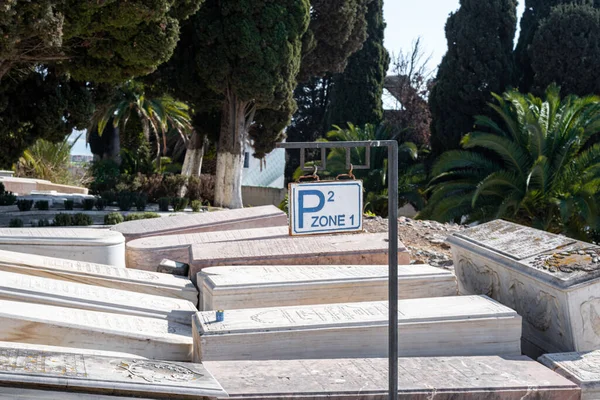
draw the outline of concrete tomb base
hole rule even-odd
[[[534,361],[524,356],[399,358],[398,399],[405,400],[578,400],[581,392],[576,385]],[[293,399],[300,400],[332,399],[347,400],[388,400],[388,360],[384,358],[366,359],[347,359],[276,360],[272,361],[210,361],[203,364],[221,384],[231,399],[245,400],[256,399],[283,400]]]
[[[55,257],[59,257],[73,260],[111,265],[118,267],[125,267],[125,238],[119,233],[104,229],[68,228],[51,228],[0,228],[0,250],[17,251],[15,252]]]
[[[18,253],[0,250],[0,271],[5,271],[28,275],[55,279],[135,292],[175,298],[184,299],[196,304],[198,300],[198,293],[192,282],[184,277],[152,272],[140,271],[100,264],[69,260],[33,255],[25,255]]]
[[[187,325],[191,325],[192,316],[197,310],[194,304],[186,300],[137,293],[124,290],[111,289],[83,284],[0,271],[0,299],[18,301],[36,304],[43,304],[96,311],[163,319],[169,320]]]
[[[112,230],[123,233],[127,241],[139,238],[154,236],[163,236],[177,234],[201,232],[208,232],[279,226],[287,226],[287,215],[275,206],[262,206],[258,207],[200,213],[199,214],[185,215],[125,222],[114,226]]]
[[[600,349],[600,247],[568,238],[503,221],[497,220],[455,234],[447,240],[451,245],[460,294],[484,294],[513,309],[523,316],[523,338],[545,352],[585,351]]]
[[[197,280],[200,293],[200,310],[224,310],[318,304],[342,303],[386,300],[388,296],[388,277],[389,269],[387,265],[312,265],[310,266],[246,266],[212,267],[206,268],[198,273]],[[398,291],[400,299],[451,296],[457,295],[456,280],[452,272],[427,265],[400,265],[398,269],[399,282]]]
[[[129,268],[146,269],[158,266],[161,260],[168,259],[185,263],[189,263],[190,259],[190,247],[194,244],[237,241],[242,240],[248,240],[285,237],[289,235],[289,228],[285,226],[275,226],[262,228],[206,232],[140,238],[130,241],[126,245],[126,263]]]
[[[3,300],[0,300],[0,341],[17,342],[55,346],[72,347],[109,351],[132,353],[148,358],[178,361],[191,361],[192,339],[190,327],[172,321],[83,310]]]
[[[600,400],[600,350],[590,352],[580,353],[575,352],[548,354],[541,356],[538,361],[578,385],[581,389],[581,400]]]
[[[214,266],[247,265],[338,265],[342,264],[371,265],[388,265],[388,234],[351,234],[349,235],[301,237],[293,237],[255,241],[241,241],[225,243],[210,243],[199,245],[193,245],[191,251],[190,278],[194,281],[198,272],[204,268]],[[398,242],[398,264],[402,265],[409,264],[410,258],[408,251],[401,242]]]
[[[109,357],[86,354],[54,352],[39,350],[0,347],[0,385],[58,390],[63,390],[116,395],[139,396],[178,398],[177,396],[196,396],[193,398],[212,397],[227,397],[226,393],[210,373],[200,364],[158,361],[123,357]]]
[[[387,357],[388,347],[388,302],[363,302],[354,303],[234,310],[225,310],[223,322],[217,322],[214,311],[198,312],[193,319],[194,350],[193,361],[281,359]],[[399,356],[520,355],[521,318],[512,310],[484,296],[464,296],[435,298],[399,300]]]

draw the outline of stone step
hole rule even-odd
[[[125,222],[114,226],[112,230],[123,233],[127,241],[139,238],[153,236],[159,236],[188,233],[233,230],[278,226],[287,226],[287,215],[275,206],[262,206],[257,207],[220,211],[206,212],[189,215],[183,215],[164,218],[149,219]]]
[[[577,386],[531,359],[521,355],[513,356],[435,357],[429,358],[399,358],[398,399],[403,400],[447,400],[470,399],[516,400],[523,399],[548,400],[579,400],[580,392]],[[388,360],[383,358],[353,359],[338,359],[284,360],[262,361],[210,361],[203,364],[221,384],[231,399],[310,400],[321,399],[368,400],[388,400]]]
[[[76,391],[86,393],[117,395],[137,397],[167,398],[204,398],[227,397],[226,393],[210,373],[202,365],[182,362],[168,362],[127,357],[126,355],[118,356],[102,356],[83,353],[59,352],[37,349],[0,346],[0,385],[7,387],[15,386],[21,388]],[[57,399],[64,397],[59,394],[55,397],[46,397]],[[0,393],[6,391],[0,388]],[[0,398],[6,398],[1,393]]]
[[[195,362],[222,360],[249,360],[272,359],[386,357],[388,349],[388,302],[370,302],[233,310],[225,310],[223,322],[216,322],[214,311],[198,312],[193,319],[194,351],[193,358]],[[449,297],[400,300],[398,304],[399,332],[399,356],[520,355],[521,318],[516,312],[484,296]]]
[[[178,361],[191,361],[192,344],[191,327],[171,321],[60,307],[4,300],[0,300],[0,341],[17,342],[55,346],[72,347],[109,351],[132,353],[148,358]]]
[[[0,250],[0,270],[29,275],[80,283],[160,296],[184,299],[196,304],[198,300],[198,293],[192,282],[184,277],[152,272],[141,271],[100,264],[40,256],[30,255]]]
[[[540,357],[538,361],[578,385],[581,389],[581,400],[596,400],[600,399],[600,350],[588,352],[575,352],[546,354]]]
[[[32,254],[53,257],[59,256],[66,259],[112,265],[118,267],[125,267],[125,240],[122,234],[107,229],[63,228],[47,227],[43,228],[0,228],[0,250],[15,251],[21,253]]]
[[[196,275],[203,268],[214,266],[247,265],[332,265],[348,264],[365,265],[388,265],[388,234],[349,234],[347,235],[299,237],[290,237],[278,239],[268,239],[257,241],[241,241],[225,243],[211,243],[191,246],[190,277],[195,283]],[[401,265],[410,263],[410,256],[408,251],[401,242],[398,242],[398,263]]]
[[[132,268],[146,270],[154,270],[164,258],[177,261],[188,264],[190,260],[190,247],[194,244],[235,241],[285,237],[289,235],[289,229],[285,226],[209,232],[161,236],[146,237],[129,241],[126,245],[126,264],[128,268]]]
[[[107,312],[111,313],[165,319],[191,326],[192,315],[197,311],[195,305],[186,300],[137,293],[124,290],[113,289],[83,284],[8,272],[0,271],[0,299],[18,301],[36,304],[44,304],[63,307]]]
[[[304,266],[233,266],[205,268],[197,274],[201,310],[224,310],[318,304],[342,303],[386,300],[388,296],[388,281],[389,267],[385,265],[306,265]],[[451,296],[457,296],[456,278],[452,272],[427,265],[399,265],[398,270],[398,293],[400,299]]]

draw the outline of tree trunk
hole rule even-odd
[[[202,166],[204,153],[207,142],[207,138],[193,130],[192,136],[188,143],[187,142],[185,157],[182,169],[181,175],[189,177],[191,176],[200,177]],[[180,193],[180,197],[184,197],[187,191],[185,184],[181,189]]]
[[[235,94],[230,91],[226,94],[222,110],[220,134],[218,148],[215,187],[215,205],[219,207],[234,208],[243,208],[241,190],[244,153],[244,144],[246,136],[247,126],[247,110],[248,102],[241,101]]]

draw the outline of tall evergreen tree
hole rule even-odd
[[[368,5],[367,22],[367,30],[368,36],[362,48],[350,57],[346,68],[343,73],[334,76],[329,108],[327,112],[327,129],[334,125],[346,126],[347,121],[359,126],[369,123],[376,125],[380,123],[383,117],[382,97],[384,82],[390,59],[388,53],[383,44],[385,25],[383,14],[383,0],[374,0]]]
[[[451,14],[446,25],[446,36],[448,44],[448,50],[441,63],[429,101],[432,115],[431,136],[432,155],[438,155],[447,150],[459,148],[460,138],[472,129],[475,116],[485,112],[491,92],[501,93],[512,84],[513,74],[513,44],[516,27],[516,0],[460,0],[460,10]]]
[[[532,88],[536,93],[543,92],[546,87],[553,83],[557,83],[561,88],[563,93],[581,96],[592,94],[600,94],[600,82],[598,78],[597,69],[600,64],[600,10],[589,4],[576,4],[560,5],[553,8],[549,16],[542,21],[534,37],[529,53],[531,61],[531,70],[535,73]]]
[[[519,39],[515,51],[515,58],[517,74],[518,77],[516,82],[522,92],[529,92],[532,88],[534,77],[534,72],[531,65],[530,48],[542,20],[549,16],[552,8],[560,4],[571,3],[576,0],[525,0],[525,10],[521,19]]]

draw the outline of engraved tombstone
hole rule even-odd
[[[214,266],[243,265],[333,265],[347,264],[366,265],[388,265],[388,234],[352,234],[347,235],[308,237],[290,237],[278,239],[269,239],[257,241],[240,241],[225,243],[211,243],[200,245],[192,245],[191,251],[190,278],[195,281],[197,273],[204,268]],[[398,242],[398,264],[403,265],[409,264],[410,256],[408,251],[401,242]]]
[[[125,238],[119,233],[104,229],[74,228],[2,228],[0,232],[0,250],[5,250],[52,257],[58,257],[73,260],[111,265],[118,267],[125,267]]]
[[[19,301],[36,304],[42,304],[81,309],[172,320],[190,326],[192,315],[197,311],[195,305],[186,300],[138,293],[58,280],[0,271],[0,299]]]
[[[176,361],[190,361],[193,343],[190,327],[173,321],[68,308],[4,300],[0,300],[0,341],[17,342],[54,346],[71,347],[109,351],[132,353],[148,358]]]
[[[189,279],[179,276],[122,268],[101,264],[32,255],[22,256],[24,254],[0,250],[0,271],[5,271],[28,275],[81,283],[109,288],[125,290],[140,293],[184,299],[196,304],[198,299],[197,289]]]
[[[227,397],[226,393],[210,373],[200,364],[139,359],[122,356],[101,356],[88,354],[56,352],[22,348],[0,348],[0,385],[7,387],[44,388],[58,390],[75,390],[79,392],[142,397],[186,396],[197,398]]]
[[[237,266],[204,268],[198,275],[197,280],[200,293],[200,310],[257,308],[281,306],[340,303],[387,300],[388,294],[388,283],[389,267],[385,265],[326,265],[308,266]],[[454,296],[458,293],[453,272],[426,265],[399,265],[398,270],[398,291],[400,298],[412,298]]]
[[[146,237],[129,241],[126,245],[126,259],[127,267],[131,268],[147,270],[155,270],[162,259],[169,259],[185,263],[189,263],[190,259],[190,247],[194,244],[198,244],[220,242],[229,242],[241,240],[247,240],[275,238],[288,236],[288,227],[284,226],[271,227],[248,229],[234,229],[225,231],[193,233],[164,236],[158,236]]]
[[[279,226],[287,226],[287,215],[275,206],[265,206],[219,211],[180,215],[167,217],[124,222],[111,228],[112,230],[123,233],[127,241],[139,238],[154,236],[163,236],[177,234],[201,232],[208,232]]]
[[[241,360],[360,357],[387,357],[388,347],[388,301],[234,310],[224,310],[224,321],[216,322],[215,312],[198,312],[193,319],[194,350],[193,361],[200,362],[215,360]],[[512,310],[486,297],[480,296],[457,296],[451,297],[400,300],[398,305],[399,331],[399,354],[405,356],[489,355],[493,354],[520,355],[521,318]]]
[[[600,247],[561,236],[503,221],[497,220],[455,234],[448,239],[452,250],[460,294],[484,294],[516,310],[523,318],[523,351],[535,358],[544,352],[588,351],[600,348],[600,251]]]
[[[546,354],[540,357],[538,361],[563,376],[575,383],[581,388],[581,400],[600,400],[600,351],[592,351],[583,353],[577,352]]]

